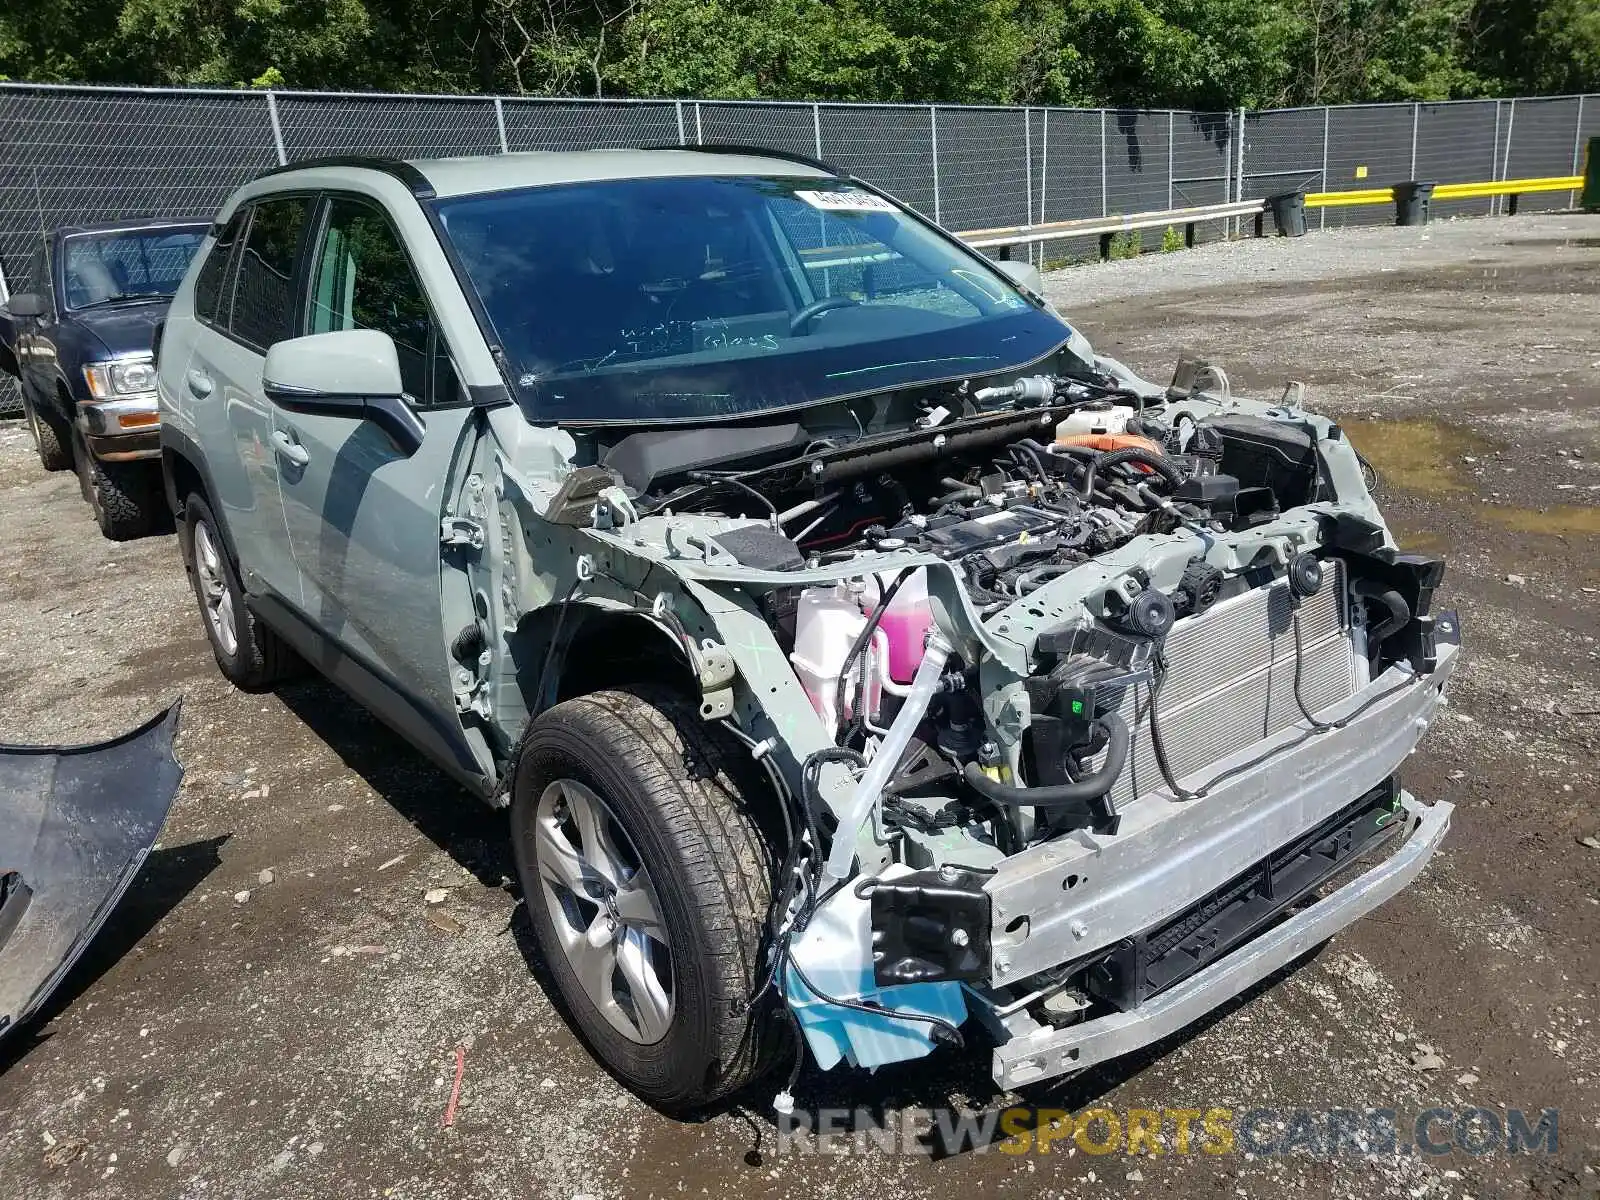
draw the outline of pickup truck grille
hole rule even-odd
[[[1225,599],[1202,616],[1178,621],[1166,640],[1167,679],[1159,694],[1159,715],[1163,744],[1173,773],[1179,780],[1303,719],[1294,696],[1295,649],[1287,584],[1279,583]],[[1302,644],[1301,695],[1312,713],[1354,694],[1363,683],[1363,665],[1355,654],[1350,634],[1343,563],[1331,560],[1320,592],[1303,603],[1300,614]],[[1111,792],[1118,805],[1164,786],[1149,734],[1149,689],[1142,686],[1124,690],[1118,710],[1134,734],[1129,763]]]

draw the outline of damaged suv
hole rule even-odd
[[[797,1053],[869,1068],[963,1044],[992,1046],[993,1077],[1006,1088],[1088,1068],[1170,1034],[1294,960],[1407,885],[1442,841],[1452,810],[1401,791],[1395,774],[1440,708],[1459,648],[1455,615],[1429,611],[1443,564],[1399,551],[1369,495],[1358,456],[1336,425],[1298,406],[1235,398],[1221,370],[1190,360],[1162,387],[1101,356],[1048,306],[1031,268],[987,260],[873,187],[813,161],[763,151],[703,147],[404,162],[330,159],[269,172],[229,199],[170,311],[158,374],[165,477],[202,618],[223,673],[252,690],[314,665],[488,803],[506,806],[529,917],[562,1005],[600,1061],[646,1099],[679,1111],[734,1092]]]

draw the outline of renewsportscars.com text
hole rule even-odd
[[[1092,1107],[1078,1111],[1019,1106],[976,1113],[948,1109],[910,1110],[886,1115],[862,1109],[816,1109],[778,1117],[777,1153],[847,1155],[885,1153],[942,1157],[971,1151],[1017,1155],[1080,1152],[1091,1155],[1240,1154],[1261,1157],[1301,1154],[1322,1158],[1345,1155],[1554,1154],[1559,1146],[1559,1110],[1429,1107],[1410,1115],[1389,1108],[1129,1108]]]

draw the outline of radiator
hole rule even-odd
[[[1303,719],[1294,694],[1295,650],[1287,583],[1247,591],[1218,603],[1204,615],[1177,621],[1166,641],[1167,676],[1158,698],[1162,742],[1174,776],[1181,781],[1194,772],[1202,772],[1188,787],[1205,784],[1204,768]],[[1364,665],[1355,654],[1350,632],[1343,563],[1327,562],[1323,588],[1301,605],[1301,697],[1312,714],[1355,693],[1364,682]],[[1149,688],[1141,685],[1123,690],[1117,710],[1133,734],[1129,761],[1111,793],[1119,805],[1164,786],[1149,732]]]

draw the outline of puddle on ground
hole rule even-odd
[[[1465,456],[1485,456],[1495,448],[1495,443],[1470,432],[1438,422],[1423,420],[1353,420],[1338,422],[1351,442],[1372,465],[1382,480],[1411,491],[1434,495],[1468,491],[1468,485],[1459,476],[1459,461]]]
[[[1495,523],[1514,531],[1553,536],[1600,536],[1600,508],[1574,505],[1553,505],[1543,509],[1533,509],[1491,505],[1483,505],[1476,511]]]
[[[1509,247],[1561,247],[1584,248],[1600,248],[1600,237],[1574,237],[1567,238],[1512,239],[1499,244]]]
[[[1454,549],[1449,539],[1436,529],[1429,528],[1386,514],[1386,519],[1394,539],[1402,552],[1436,555],[1447,555]]]
[[[1324,280],[1311,284],[1285,285],[1286,289],[1298,289],[1296,295],[1319,294],[1359,297],[1364,307],[1376,304],[1374,297],[1417,294],[1438,294],[1446,298],[1444,312],[1461,312],[1456,328],[1470,328],[1470,314],[1461,311],[1463,297],[1505,294],[1520,297],[1532,295],[1588,295],[1600,293],[1600,275],[1591,256],[1544,255],[1540,262],[1518,262],[1470,261],[1452,266],[1422,270],[1400,269],[1384,270],[1376,274]],[[1519,242],[1514,246],[1527,247],[1531,243]],[[1374,316],[1375,328],[1379,328],[1379,316]]]
[[[1421,420],[1354,420],[1339,423],[1353,444],[1376,469],[1381,482],[1411,492],[1437,497],[1465,494],[1476,489],[1461,470],[1464,456],[1485,457],[1497,447],[1494,442],[1471,432],[1441,422]],[[1477,503],[1466,514],[1516,532],[1548,536],[1600,536],[1600,507],[1555,504],[1541,509]],[[1394,531],[1403,548],[1437,552],[1444,542],[1436,532],[1401,526]]]

